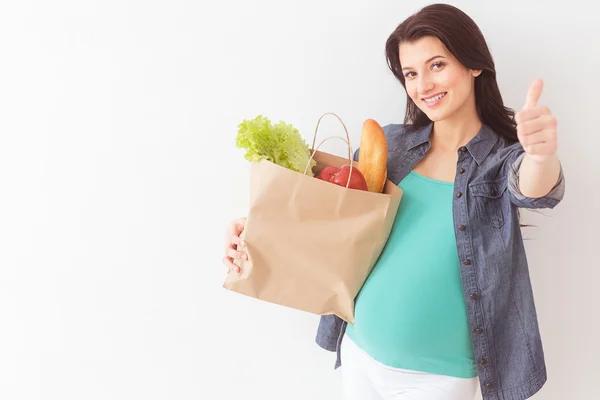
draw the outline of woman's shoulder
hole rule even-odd
[[[491,154],[495,160],[503,163],[510,160],[513,160],[521,155],[524,151],[524,150],[519,140],[510,138],[505,135],[497,134],[499,133],[494,132],[497,137],[494,145],[491,150]]]
[[[401,123],[390,123],[381,126],[387,140],[389,150],[407,150],[417,142],[421,141],[425,141],[428,139],[431,126],[429,125],[421,127],[409,124]]]
[[[406,125],[402,123],[387,123],[389,124],[381,125],[381,127],[388,141],[392,138],[397,138],[397,137],[402,135],[402,134],[406,129]]]
[[[414,126],[414,125],[402,123],[389,123],[381,126],[386,136],[399,136],[405,133],[410,132],[414,132],[420,129]]]

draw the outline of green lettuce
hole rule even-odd
[[[282,121],[274,125],[268,118],[259,115],[251,120],[245,120],[239,124],[236,140],[236,147],[246,150],[244,157],[249,161],[257,161],[264,159],[279,165],[298,172],[304,173],[311,155],[309,147],[296,128]],[[316,164],[316,160],[311,160],[307,171],[307,175],[314,176],[312,169]]]

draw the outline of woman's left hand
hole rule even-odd
[[[515,115],[515,119],[517,123],[517,132],[518,138],[525,151],[531,160],[539,164],[543,164],[555,157],[557,150],[557,120],[548,107],[538,104],[543,88],[543,80],[537,79],[530,87],[527,96],[524,108]]]

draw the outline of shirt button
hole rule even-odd
[[[466,153],[466,149],[467,150],[465,146],[461,146],[463,147],[460,147],[460,151],[464,153],[465,151]]]
[[[492,383],[490,382],[491,383],[487,383],[486,386],[488,389],[492,389],[493,387]]]
[[[477,295],[473,293],[474,294],[470,294],[470,299],[475,300],[477,299]]]
[[[481,334],[483,331],[482,329],[478,327],[478,328],[475,329],[475,331],[477,334]]]
[[[460,231],[464,231],[465,230],[465,226],[463,225],[459,225],[459,227],[458,227]]]
[[[482,359],[481,362],[482,365],[486,365],[487,364],[487,360],[486,359]]]
[[[471,260],[467,259],[462,262],[466,265],[470,265],[471,264]]]
[[[465,172],[464,168],[460,168],[459,170],[460,174],[463,174]]]
[[[461,192],[457,192],[456,195],[457,198],[459,198],[463,195],[462,194]]]

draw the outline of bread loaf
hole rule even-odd
[[[368,119],[363,122],[359,151],[357,167],[363,174],[367,182],[369,192],[383,193],[384,186],[387,179],[387,162],[388,154],[387,141],[384,133],[379,123],[372,119]]]

